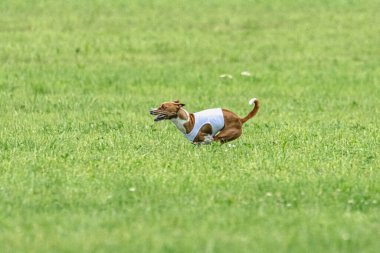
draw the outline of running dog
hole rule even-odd
[[[209,109],[194,113],[190,113],[182,107],[186,106],[178,100],[169,102],[162,103],[158,108],[154,108],[150,110],[150,114],[156,116],[154,120],[157,122],[163,120],[171,120],[187,139],[194,144],[209,144],[213,141],[224,143],[234,140],[241,136],[242,132],[242,125],[247,121],[255,116],[259,109],[260,105],[259,101],[255,97],[249,101],[250,106],[254,104],[254,108],[243,118],[241,118],[231,111],[227,109],[217,108],[213,109]]]

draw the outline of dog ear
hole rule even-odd
[[[185,106],[185,104],[181,103],[178,99],[174,101],[173,102],[181,107]]]

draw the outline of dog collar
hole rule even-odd
[[[186,111],[188,110],[182,109],[186,114],[187,118],[187,119],[185,123],[189,122],[190,120],[190,114]]]

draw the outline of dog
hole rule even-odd
[[[154,120],[156,122],[163,120],[171,120],[187,139],[194,144],[209,144],[214,141],[222,144],[236,139],[240,137],[242,133],[242,125],[257,114],[260,106],[259,100],[252,98],[249,102],[250,106],[254,104],[254,108],[243,118],[241,118],[231,111],[227,109],[217,108],[213,109],[209,109],[194,113],[190,113],[182,107],[186,106],[178,100],[162,103],[159,107],[150,109],[150,114],[156,116]]]

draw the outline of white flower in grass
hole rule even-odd
[[[135,187],[131,187],[130,186],[129,191],[133,192],[137,190],[136,189]]]
[[[223,74],[219,76],[220,78],[227,79],[231,79],[234,77],[232,75],[228,74]]]
[[[243,76],[245,76],[248,77],[253,75],[248,71],[245,71],[241,72],[242,77]]]
[[[272,193],[271,192],[267,192],[266,195],[267,197],[271,197],[272,195]]]

